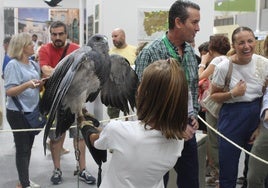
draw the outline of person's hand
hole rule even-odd
[[[40,83],[39,87],[41,88],[45,85],[46,81],[50,78],[48,77],[44,78],[43,77],[40,81]]]
[[[44,77],[46,78],[42,78],[41,81],[41,82],[45,82],[50,78],[48,77]]]
[[[243,96],[245,94],[247,86],[246,87],[246,82],[242,80],[240,80],[231,91],[233,96],[235,97],[239,96]]]
[[[263,121],[267,123],[268,123],[268,110],[266,109],[264,113],[264,116]]]
[[[31,80],[27,82],[29,83],[27,83],[29,87],[30,88],[34,89],[38,87],[39,87],[40,83],[40,80],[34,79]]]
[[[205,65],[207,68],[207,66],[213,58],[208,51],[206,54],[201,56],[201,64]]]
[[[90,147],[90,145],[94,146],[94,142],[98,137],[98,135],[100,131],[96,126],[95,128],[93,121],[89,120],[85,121],[82,121],[80,125],[78,126],[83,136],[85,142],[88,147]],[[95,137],[95,139],[91,139],[91,136]]]
[[[252,134],[248,143],[249,144],[253,144],[259,134],[260,130],[260,125]]]
[[[198,130],[199,126],[199,124],[197,120],[194,116],[190,116],[192,117],[189,117],[189,121],[188,124],[194,128],[192,129]]]
[[[192,126],[188,124],[185,131],[184,132],[183,137],[185,140],[186,141],[191,139],[194,135],[196,131]]]

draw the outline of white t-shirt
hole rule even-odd
[[[110,163],[99,188],[164,188],[163,179],[164,174],[174,167],[178,158],[181,154],[183,148],[184,142],[183,140],[167,139],[157,130],[149,130],[144,128],[143,124],[139,121],[117,121],[113,120],[103,129],[98,140],[95,141],[94,146],[99,149],[112,149],[113,151]]]
[[[230,84],[229,87],[230,90],[235,87],[236,84],[241,80],[246,82],[246,86],[247,86],[245,94],[242,96],[236,97],[225,102],[227,103],[238,102],[250,102],[257,98],[261,97],[262,95],[262,89],[264,85],[266,79],[268,75],[268,59],[264,58],[264,57],[259,55],[253,54],[252,59],[249,63],[244,65],[240,65],[233,63],[233,67]],[[212,82],[215,85],[219,87],[224,87],[225,78],[227,74],[229,66],[229,59],[224,59],[226,60],[221,61],[215,68],[213,75]]]
[[[228,57],[223,55],[222,56],[218,56],[212,59],[213,60],[209,63],[212,64],[215,66],[216,66],[223,61],[229,60],[228,59]]]

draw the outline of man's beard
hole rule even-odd
[[[55,47],[60,48],[64,46],[66,44],[61,40],[55,40],[53,43]]]
[[[119,41],[120,42],[114,42],[114,46],[117,48],[121,48],[123,45],[123,43]]]

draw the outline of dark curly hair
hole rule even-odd
[[[223,55],[226,55],[227,53],[231,48],[230,42],[227,36],[223,35],[212,35],[214,36],[210,36],[209,46],[209,50],[218,52],[219,53]]]

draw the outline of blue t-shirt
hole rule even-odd
[[[7,65],[4,72],[5,78],[4,86],[6,90],[12,87],[21,85],[22,84],[30,80],[35,79],[40,79],[40,68],[38,64],[34,62],[29,62],[29,64],[26,64],[22,63],[15,59],[12,59]],[[39,102],[39,87],[33,89],[32,88],[28,88],[21,93],[17,96],[25,112],[32,112]],[[6,108],[10,110],[19,111],[15,104],[14,103],[11,97],[7,96],[7,101]],[[34,63],[35,65],[32,64]]]

